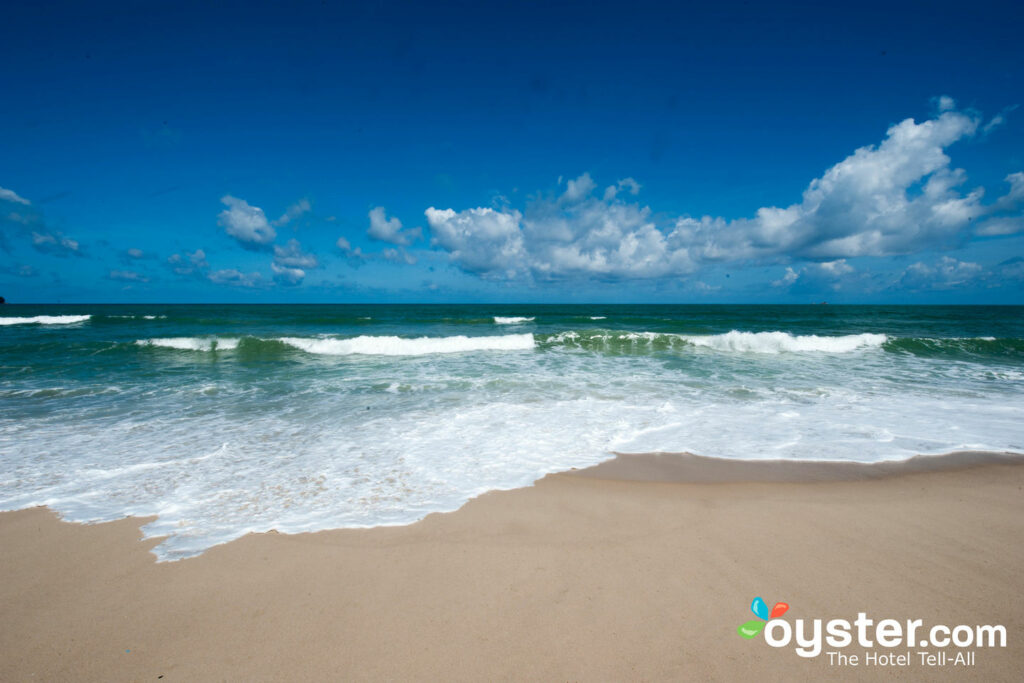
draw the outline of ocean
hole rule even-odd
[[[153,550],[160,560],[183,559],[252,531],[299,532],[335,528],[409,524],[434,511],[452,511],[483,492],[527,486],[547,473],[594,465],[617,453],[686,452],[728,458],[880,461],[969,449],[1024,452],[1024,307],[573,305],[7,305],[0,308],[0,511],[47,504],[70,522],[96,522],[131,516],[157,516],[143,531],[164,540]]]

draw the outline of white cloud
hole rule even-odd
[[[968,283],[978,278],[983,274],[984,270],[980,264],[961,261],[945,255],[934,264],[930,266],[922,262],[917,262],[907,267],[897,283],[897,287],[914,290],[943,290],[952,289]]]
[[[15,192],[12,190],[0,187],[0,201],[4,201],[26,205],[30,205],[30,201],[21,197]]]
[[[576,179],[571,179],[567,181],[567,189],[560,199],[565,202],[577,202],[590,194],[597,186],[589,174],[585,172]]]
[[[1024,217],[1020,216],[1006,216],[1002,217],[998,217],[987,220],[980,224],[976,230],[976,234],[982,236],[1003,236],[1016,234],[1024,231]]]
[[[955,109],[956,105],[955,100],[951,97],[944,95],[937,98],[937,107],[940,112],[944,112],[949,111]]]
[[[212,282],[216,284],[224,284],[249,288],[257,286],[261,282],[261,278],[260,274],[256,272],[248,273],[243,273],[235,269],[222,269],[210,273],[207,277]]]
[[[461,211],[428,209],[426,214],[434,236],[433,243],[449,251],[453,262],[468,271],[491,277],[529,276],[541,279],[554,279],[577,276],[605,279],[651,278],[693,272],[694,266],[686,249],[658,230],[650,217],[649,209],[634,204],[612,203],[589,197],[568,205],[564,195],[556,202],[541,200],[532,204],[524,217],[518,212],[478,208]]]
[[[833,261],[818,263],[817,267],[824,273],[831,276],[838,277],[852,273],[855,269],[847,263],[845,259],[841,259]]]
[[[387,219],[384,207],[377,206],[369,212],[370,226],[367,233],[371,239],[401,246],[407,246],[422,236],[421,227],[403,231],[402,224],[398,218]]]
[[[720,217],[680,218],[658,224],[647,206],[620,200],[625,192],[637,193],[640,185],[628,177],[607,188],[600,200],[591,195],[595,183],[587,172],[568,183],[566,191],[555,200],[540,198],[527,205],[524,214],[512,208],[427,209],[433,245],[448,251],[453,264],[484,277],[552,279],[579,276],[601,279],[636,279],[684,276],[711,262],[778,262],[792,259],[819,262],[815,276],[838,278],[853,273],[847,259],[863,256],[891,256],[959,246],[970,238],[970,226],[996,211],[1010,211],[1024,196],[1024,174],[1008,175],[1011,192],[993,204],[982,204],[983,188],[960,190],[967,180],[964,170],[953,168],[945,148],[977,132],[979,119],[952,109],[951,102],[938,102],[945,110],[935,118],[918,123],[909,118],[889,128],[881,144],[862,147],[809,183],[800,202],[784,207],[764,206],[751,218],[728,220]],[[1009,222],[990,225],[988,234],[1007,234]]]
[[[285,267],[311,269],[320,266],[316,256],[302,250],[301,245],[297,239],[291,239],[284,247],[277,245],[274,246],[274,264]]]
[[[269,248],[270,243],[276,238],[276,231],[270,224],[261,208],[250,205],[245,201],[226,194],[220,201],[229,208],[220,213],[218,219],[219,224],[225,229],[226,233],[236,239],[243,248],[257,250]]]
[[[416,263],[416,258],[409,254],[404,249],[386,248],[381,252],[384,259],[391,262],[398,263],[403,263],[408,265],[412,265]]]
[[[184,276],[200,274],[210,268],[204,249],[198,249],[193,252],[184,252],[184,255],[176,253],[167,258],[167,262],[171,267],[175,274]]]
[[[342,236],[337,239],[336,244],[337,248],[346,256],[350,265],[357,266],[363,263],[365,259],[365,255],[360,247],[353,248],[349,240]]]
[[[137,260],[142,259],[146,257],[145,253],[143,250],[136,248],[129,248],[126,252],[126,254],[129,258]]]
[[[1024,172],[1016,172],[1006,176],[1005,181],[1010,184],[1010,190],[996,201],[996,208],[1000,210],[1013,210],[1024,201]]]
[[[58,256],[81,255],[80,244],[75,240],[67,237],[58,232],[41,232],[31,231],[31,242],[33,247],[40,252],[52,254]]]
[[[781,279],[772,282],[772,286],[777,287],[788,287],[798,280],[800,276],[800,272],[795,271],[792,267],[786,267],[785,273]]]
[[[641,185],[631,177],[627,177],[618,181],[615,185],[611,185],[606,188],[604,194],[604,200],[609,201],[615,198],[619,192],[627,191],[632,195],[637,195],[641,189]]]
[[[951,169],[944,148],[976,131],[978,120],[949,110],[937,118],[917,124],[911,118],[892,126],[881,145],[863,147],[810,183],[800,203],[785,208],[765,207],[758,210],[754,218],[731,221],[709,217],[680,219],[675,226],[681,240],[692,245],[704,260],[733,260],[756,259],[779,255],[828,260],[868,255],[878,256],[911,253],[923,248],[955,244],[970,221],[985,212],[980,188],[962,195],[955,189],[967,179],[962,169]]]
[[[306,274],[302,268],[286,267],[280,266],[275,262],[271,264],[271,268],[274,274],[274,280],[281,284],[289,286],[294,286],[300,284],[303,280]]]
[[[132,282],[145,283],[149,282],[149,278],[135,271],[121,270],[110,270],[108,274],[108,279],[117,281]]]
[[[513,277],[526,265],[527,257],[520,225],[521,215],[517,210],[507,213],[481,207],[466,210],[458,213],[451,209],[439,210],[431,207],[424,211],[433,236],[432,243],[450,252],[452,262],[465,270],[487,277]]]
[[[996,128],[1004,124],[1005,122],[1005,117],[1001,114],[997,114],[987,123],[982,127],[982,133],[986,135]]]
[[[20,196],[14,191],[0,187],[0,250],[10,253],[13,248],[13,242],[10,238],[16,237],[28,243],[35,251],[60,257],[75,256],[85,257],[87,255],[78,241],[48,226],[42,214],[33,207],[30,201]]]
[[[284,226],[297,219],[303,215],[311,211],[311,205],[308,199],[303,198],[288,208],[284,214],[273,223],[277,226]]]

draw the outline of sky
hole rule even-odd
[[[0,291],[9,302],[525,302],[1024,304],[1024,6],[1020,3],[869,2],[845,3],[366,2],[206,3],[175,2],[42,3],[6,5],[0,25]]]

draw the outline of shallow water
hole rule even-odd
[[[967,449],[1024,451],[1024,307],[716,306],[302,306],[94,306],[4,306],[0,315],[0,510],[47,504],[72,521],[100,521],[131,515],[158,515],[145,533],[168,537],[154,550],[162,560],[185,557],[252,531],[297,531],[410,523],[432,511],[451,510],[484,491],[525,486],[546,473],[595,464],[612,452],[681,451],[732,458],[842,459],[872,461]]]

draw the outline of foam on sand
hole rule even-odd
[[[468,337],[464,336],[405,338],[394,336],[360,336],[346,339],[328,338],[313,339],[309,338],[282,337],[279,341],[308,353],[328,355],[355,355],[415,356],[429,354],[452,353],[475,351],[504,351],[533,349],[535,345],[533,334],[513,334],[515,335]]]
[[[89,320],[93,316],[88,315],[70,315],[50,316],[44,315],[29,317],[0,317],[0,325],[40,324],[41,325],[64,324],[71,324],[84,322]]]

